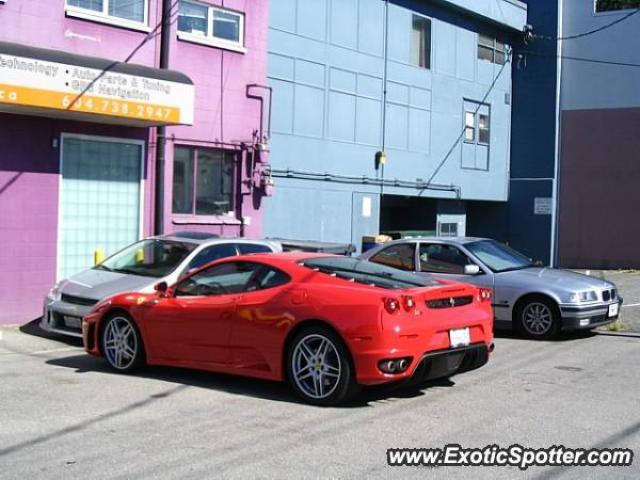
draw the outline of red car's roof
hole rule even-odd
[[[239,259],[244,260],[261,260],[269,262],[273,261],[280,262],[295,262],[306,259],[313,258],[317,258],[332,257],[337,255],[326,254],[320,253],[291,251],[293,252],[263,253],[258,253],[242,255],[232,258],[235,260]]]

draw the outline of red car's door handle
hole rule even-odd
[[[234,311],[228,310],[221,312],[221,319],[226,320],[230,319],[232,316]]]

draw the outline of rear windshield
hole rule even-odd
[[[382,265],[349,257],[320,257],[305,260],[299,263],[303,266],[350,281],[366,284],[385,289],[402,289],[440,285],[437,282],[416,274],[402,271]]]

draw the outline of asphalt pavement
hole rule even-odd
[[[386,462],[386,449],[400,447],[441,447],[452,442],[467,447],[522,445],[535,448],[557,445],[586,448],[629,447],[640,453],[640,336],[625,332],[566,336],[557,341],[529,341],[502,334],[496,340],[496,350],[487,366],[419,390],[393,391],[382,389],[367,390],[355,402],[340,408],[318,408],[299,403],[286,386],[276,383],[173,368],[151,368],[132,376],[112,373],[101,359],[85,356],[77,341],[38,337],[15,328],[4,328],[0,330],[0,478],[15,479],[92,479],[309,478],[527,478],[535,479],[640,478],[640,459],[630,467],[532,467],[523,472],[513,467],[389,467]]]

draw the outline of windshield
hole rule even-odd
[[[155,239],[147,239],[133,244],[108,258],[94,268],[97,269],[158,278],[166,276],[171,272],[198,246],[193,243]]]
[[[522,269],[534,266],[528,258],[507,246],[498,242],[491,240],[483,240],[464,245],[466,248],[485,264],[494,272],[502,272]]]
[[[417,287],[423,287],[439,285],[437,282],[413,273],[405,272],[389,267],[375,263],[361,260],[349,257],[321,257],[304,260],[301,265],[329,274],[335,274],[335,276],[347,280],[371,285],[382,288],[391,289],[401,289]]]

